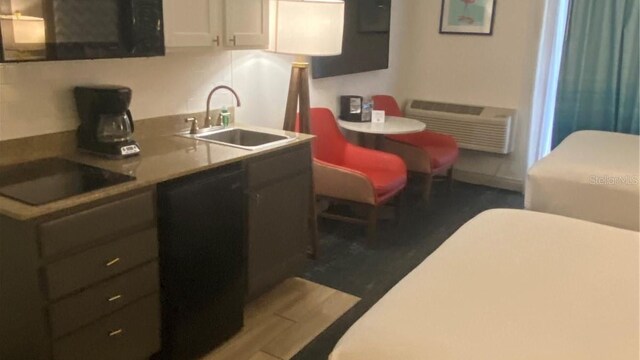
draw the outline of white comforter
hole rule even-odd
[[[637,231],[640,231],[640,136],[597,131],[580,131],[571,135],[546,157],[537,163],[529,170],[525,195],[525,207],[531,210],[552,213]]]
[[[639,279],[640,235],[635,232],[548,214],[514,210],[493,210],[480,215],[465,225],[355,323],[339,342],[330,356],[330,360],[368,360],[395,359],[461,360],[594,359],[638,360],[639,356]]]

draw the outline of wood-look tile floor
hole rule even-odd
[[[204,357],[203,360],[287,360],[291,358],[359,301],[359,298],[328,287],[298,278],[293,278],[284,282],[273,290],[248,305],[245,310],[245,324],[241,332],[210,354]]]

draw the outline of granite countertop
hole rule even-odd
[[[294,141],[257,150],[248,150],[191,139],[174,135],[174,132],[136,138],[142,150],[140,156],[122,160],[110,160],[77,151],[73,151],[65,154],[50,154],[56,156],[120,173],[136,176],[136,180],[98,190],[47,204],[39,206],[32,206],[0,196],[0,214],[19,220],[28,220],[138,189],[152,186],[162,182],[247,159],[292,146],[311,141],[314,136],[239,124],[234,127],[260,131],[274,134],[296,136]]]

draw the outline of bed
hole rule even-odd
[[[640,136],[597,131],[580,131],[569,136],[545,158],[534,165],[528,172],[525,196],[525,207],[531,210],[557,214],[637,231],[640,231]]]
[[[462,227],[435,252],[393,288],[347,331],[330,356],[329,360],[424,360],[594,359],[638,360],[639,356],[639,277],[640,235],[636,232],[554,215],[520,210],[492,210],[481,214]]]

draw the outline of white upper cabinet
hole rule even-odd
[[[269,39],[269,0],[224,0],[224,28],[225,32],[224,45],[229,48],[248,49],[263,49],[268,47]]]
[[[167,47],[187,47],[210,46],[218,47],[222,45],[223,38],[222,17],[222,0],[163,0],[165,27],[165,43]]]
[[[218,47],[223,46],[230,49],[263,49],[268,47],[269,37],[269,0],[163,0],[165,25],[165,43],[167,47],[188,47],[211,46]]]

